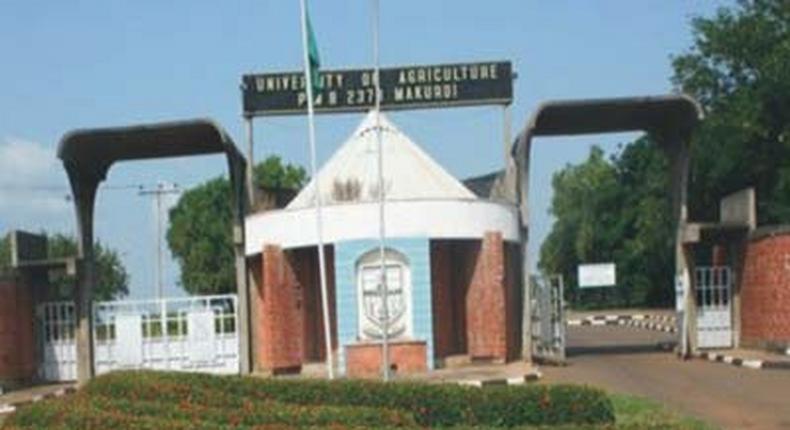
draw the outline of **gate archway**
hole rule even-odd
[[[701,106],[692,98],[683,94],[640,97],[600,99],[550,101],[542,104],[534,111],[525,128],[518,136],[513,149],[516,166],[509,176],[511,181],[508,185],[514,190],[519,208],[522,229],[521,236],[524,282],[525,286],[529,285],[529,270],[528,245],[530,152],[533,138],[543,136],[576,135],[636,131],[642,131],[649,134],[665,153],[670,163],[673,217],[676,221],[675,250],[675,281],[683,284],[684,306],[682,327],[680,331],[681,349],[685,357],[694,349],[695,337],[690,335],[694,330],[694,319],[695,309],[691,292],[690,257],[684,249],[683,238],[688,223],[687,188],[690,152],[689,143],[692,131],[703,117]],[[525,312],[523,323],[523,357],[530,357],[532,349],[532,331],[530,314]],[[529,288],[524,288],[524,309],[530,309],[531,298]]]
[[[248,205],[244,176],[247,163],[231,138],[223,128],[210,119],[192,119],[182,121],[142,124],[120,127],[73,130],[65,134],[59,143],[58,156],[62,161],[70,182],[77,219],[78,251],[79,262],[77,272],[76,307],[77,379],[81,385],[95,375],[92,335],[92,294],[96,281],[96,264],[94,250],[94,214],[95,200],[99,185],[105,178],[111,166],[116,162],[171,157],[224,153],[227,159],[230,179],[233,217],[233,238],[237,283],[239,315],[239,347],[240,366],[243,373],[250,372],[250,343],[248,286],[244,253],[244,218]]]

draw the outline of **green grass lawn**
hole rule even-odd
[[[671,411],[655,401],[638,397],[620,394],[609,394],[614,406],[616,421],[615,429],[669,429],[712,430],[714,427],[698,419],[690,417]]]
[[[0,423],[2,430],[21,430],[45,428],[58,430],[123,429],[147,430],[162,429],[282,429],[305,428],[435,428],[478,429],[499,428],[593,430],[624,429],[710,429],[704,423],[670,412],[654,402],[625,395],[610,395],[591,387],[568,385],[541,385],[480,388],[400,382],[388,384],[366,381],[321,381],[264,379],[161,372],[124,372],[99,377],[75,394],[26,406]]]

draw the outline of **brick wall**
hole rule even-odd
[[[507,359],[507,324],[504,245],[502,236],[500,232],[487,232],[483,239],[478,257],[474,267],[474,273],[466,297],[466,316],[468,351],[469,356],[473,359],[492,359],[498,361],[503,361]]]
[[[790,232],[786,231],[775,235],[755,236],[747,246],[741,286],[741,336],[743,344],[790,343]]]
[[[10,280],[0,278],[0,381],[24,380],[32,378],[35,372],[36,364],[35,360],[33,318],[33,304],[30,292],[26,287]]]
[[[375,377],[381,375],[381,343],[357,343],[346,346],[346,374],[350,377]],[[407,374],[427,372],[426,351],[426,341],[413,341],[411,342],[394,342],[389,347],[389,353],[391,368],[395,374]]]
[[[303,294],[299,285],[289,257],[279,246],[266,245],[262,253],[262,273],[258,287],[256,320],[258,341],[256,358],[257,362],[256,369],[278,373],[300,369],[303,355]]]
[[[276,246],[266,246],[259,264],[250,265],[258,285],[257,304],[252,316],[256,319],[253,333],[257,336],[258,344],[256,370],[278,373],[297,370],[303,363],[323,361],[326,357],[317,247],[307,247],[284,251]],[[325,246],[331,332],[333,349],[337,348],[335,295],[334,254],[332,246]]]
[[[521,264],[519,244],[505,243],[499,233],[489,233],[483,241],[473,240],[431,240],[431,264],[435,357],[441,359],[454,355],[468,354],[474,359],[514,360],[520,356],[521,342]]]
[[[423,270],[412,254],[412,274],[416,293],[419,285],[429,286],[430,296],[415,297],[415,301],[429,303],[428,310],[415,309],[415,321],[423,316],[428,318],[427,325],[414,323],[418,348],[408,342],[398,350],[403,354],[401,371],[430,368],[432,357],[442,358],[457,354],[467,354],[474,359],[490,359],[501,361],[517,358],[520,351],[521,335],[520,261],[518,245],[505,243],[500,232],[490,232],[482,241],[468,240],[434,240],[425,254],[430,261],[430,270]],[[261,261],[256,328],[258,339],[257,369],[276,372],[298,369],[303,362],[323,360],[325,356],[316,248],[307,248],[285,251],[275,246],[266,246]],[[334,271],[335,256],[332,247],[327,248],[327,257],[330,309],[332,318],[333,346],[337,346],[337,303],[341,302],[335,295],[335,285],[338,278],[347,283],[344,287],[351,299],[345,308],[350,312],[345,331],[349,331],[343,343],[351,347],[341,359],[350,376],[378,372],[379,354],[363,344],[358,351],[352,336],[356,329],[353,264],[359,252],[349,252],[348,245],[341,254],[349,267],[340,266],[343,277]],[[427,335],[418,333],[423,326],[428,330]],[[355,244],[360,250],[368,249],[362,244]],[[358,361],[367,361],[370,369]],[[421,271],[425,272],[425,280],[421,280]]]
[[[318,247],[310,247],[289,251],[289,258],[303,294],[303,362],[311,362],[324,361],[326,349],[325,341],[323,312],[321,296]],[[334,249],[332,246],[325,246],[325,253],[327,274],[326,275],[330,316],[330,322],[333,350],[337,349],[337,332],[335,298]]]

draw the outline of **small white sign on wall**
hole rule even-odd
[[[685,291],[683,279],[683,275],[678,275],[674,278],[676,279],[675,286],[676,311],[681,312],[685,309]]]
[[[578,266],[578,284],[580,288],[616,286],[616,265],[613,263],[600,263],[598,264],[582,264]]]
[[[210,364],[215,362],[215,313],[210,309],[198,309],[187,312],[187,322],[189,355],[190,361],[194,364]]]
[[[119,314],[115,316],[115,325],[117,348],[115,352],[118,367],[135,368],[140,367],[143,362],[143,354],[142,347],[143,343],[142,326],[142,317],[138,314]]]

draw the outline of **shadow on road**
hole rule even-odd
[[[568,347],[566,351],[567,357],[581,356],[586,355],[623,355],[648,353],[665,352],[670,353],[670,352],[656,344],[633,344],[631,345],[611,345],[589,346],[580,346]]]

